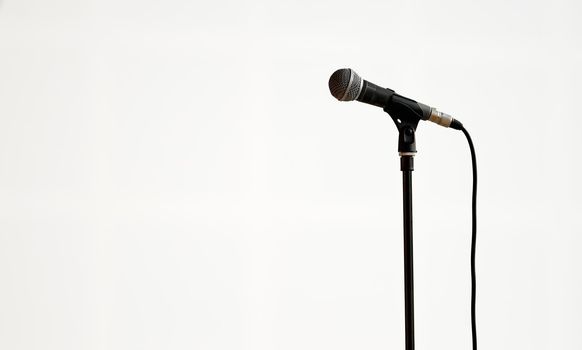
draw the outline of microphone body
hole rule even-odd
[[[346,68],[338,70],[331,75],[329,82],[330,93],[340,101],[350,101],[355,100],[382,108],[392,116],[396,118],[400,115],[413,115],[420,120],[427,120],[445,127],[450,127],[461,130],[462,124],[447,114],[439,111],[437,109],[400,95],[390,89],[381,87],[375,84],[363,79],[351,69]]]

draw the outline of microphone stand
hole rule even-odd
[[[385,108],[384,110],[389,113],[398,128],[399,134],[399,138],[398,149],[400,157],[400,167],[402,172],[403,186],[403,218],[404,264],[404,280],[405,312],[405,350],[414,350],[415,345],[414,338],[414,304],[413,261],[413,240],[412,229],[413,225],[412,212],[412,172],[414,169],[414,156],[416,152],[415,135],[416,128],[420,119],[416,113],[410,113],[401,109]]]

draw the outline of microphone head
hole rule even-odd
[[[363,79],[354,71],[348,68],[344,68],[336,71],[332,74],[329,80],[329,88],[332,95],[340,101],[354,101],[359,95],[363,86]]]

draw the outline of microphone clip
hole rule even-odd
[[[398,150],[401,155],[408,155],[412,156],[416,153],[415,132],[419,122],[423,117],[422,110],[414,108],[414,104],[410,103],[411,100],[396,94],[394,94],[389,103],[385,106],[383,110],[390,115],[391,118],[394,122],[399,132]]]

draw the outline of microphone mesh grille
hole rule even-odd
[[[332,95],[337,99],[341,101],[350,101],[355,100],[360,92],[361,88],[362,80],[354,71],[350,69],[345,68],[338,70],[332,74],[329,80],[329,88]]]

